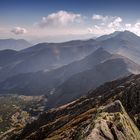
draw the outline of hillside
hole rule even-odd
[[[94,135],[97,138],[104,138],[109,137],[110,140],[117,139],[115,140],[126,139],[126,140],[133,139],[140,140],[140,133],[132,121],[133,120],[140,129],[140,120],[139,116],[140,110],[140,103],[139,99],[140,91],[139,93],[140,85],[140,75],[131,75],[131,76],[121,79],[106,83],[95,90],[88,93],[88,95],[81,98],[63,106],[51,110],[45,113],[41,114],[39,118],[35,121],[25,127],[20,133],[13,136],[12,139],[19,140],[26,139],[42,140],[46,138],[51,140],[60,139],[81,139],[85,137],[90,140]],[[122,104],[115,100],[121,100]],[[126,113],[130,114],[131,120]],[[126,111],[124,111],[124,107]],[[102,132],[100,136],[100,132]],[[124,106],[123,109],[122,105]]]
[[[58,87],[55,90],[52,96],[51,95],[47,105],[51,107],[56,107],[58,106],[74,100],[75,99],[79,98],[81,96],[86,94],[89,90],[97,88],[99,86],[104,83],[108,81],[110,81],[127,76],[131,74],[136,74],[140,73],[140,66],[128,59],[120,56],[112,56],[112,58],[101,63],[90,69],[74,75],[72,76],[62,84]],[[52,105],[51,102],[54,102]],[[55,100],[58,99],[60,100]]]
[[[139,57],[140,59],[140,47],[139,49],[140,43],[140,37],[133,33],[129,31],[119,32],[121,31],[117,31],[111,34],[102,36],[96,39],[99,43],[98,44],[99,47],[101,47],[111,53],[118,54],[119,54],[128,58],[139,64],[140,60]]]
[[[67,65],[65,65],[62,67],[55,69],[51,71],[45,71],[47,70],[31,73],[24,73],[13,76],[0,83],[0,93],[9,93],[13,92],[16,93],[18,92],[22,94],[35,94],[49,94],[51,90],[52,90],[60,85],[69,78],[73,75],[83,71],[88,70],[92,68],[96,65],[112,57],[112,54],[109,53],[101,48],[99,48],[94,52],[86,57],[80,60],[75,61]]]
[[[6,134],[10,132],[13,133],[13,131],[18,130],[22,128],[26,125],[27,122],[30,122],[36,118],[39,114],[45,110],[46,98],[45,96],[26,96],[20,95],[22,96],[14,95],[1,95],[0,98],[0,139],[6,135]]]
[[[85,41],[76,41],[61,43],[40,43],[36,45],[29,47],[29,48],[18,51],[16,54],[9,55],[9,57],[6,56],[4,51],[0,53],[3,60],[8,59],[7,61],[3,62],[4,63],[0,70],[0,81],[6,80],[8,78],[12,76],[24,73],[36,72],[41,71],[50,71],[50,70],[58,68],[64,65],[66,65],[74,61],[79,60],[83,58],[91,53],[95,50],[97,49],[95,40],[89,40]],[[11,58],[12,56],[12,60]],[[7,62],[8,60],[8,64]]]

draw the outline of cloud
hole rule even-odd
[[[118,17],[116,17],[113,21],[108,24],[108,27],[111,28],[116,28],[117,26],[117,28],[121,26],[122,18]]]
[[[115,16],[117,17],[113,16],[115,17],[111,16],[104,16],[109,18],[105,21],[107,22],[103,22],[101,19],[101,22],[97,24],[94,23],[91,28],[90,26],[87,31],[88,31],[89,34],[92,34],[98,36],[106,34],[109,34],[115,31],[121,31],[128,30],[140,36],[140,22],[138,21],[133,24],[131,23],[126,23],[122,18],[118,16],[119,17]],[[100,18],[98,17],[97,17],[98,19]]]
[[[129,28],[133,26],[129,23],[128,23],[124,25],[126,26],[124,27]]]
[[[115,28],[120,27],[121,21],[122,23],[122,18],[121,17],[113,16],[107,16],[109,15],[106,16],[95,14],[92,16],[93,21],[94,20],[102,21],[100,23],[101,26],[106,26],[106,25],[110,28]]]
[[[138,22],[133,26],[137,29],[140,29],[140,22]]]
[[[100,29],[100,26],[96,25],[93,26],[97,29]]]
[[[124,29],[127,30],[128,30],[137,34],[138,35],[140,35],[140,22],[137,22],[133,24],[125,24],[125,25]]]
[[[88,32],[92,34],[100,35],[107,34],[114,32],[116,30],[122,30],[122,23],[123,19],[121,17],[117,16],[113,16],[107,15],[105,16],[97,14],[94,14],[92,17],[92,18],[94,21],[94,23],[92,27],[88,28]],[[97,20],[98,22],[95,21]]]
[[[90,17],[86,17],[83,15],[71,12],[63,11],[57,11],[59,12],[52,13],[48,15],[45,17],[43,17],[41,21],[37,23],[37,26],[32,26],[29,28],[28,26],[28,34],[25,35],[25,37],[30,38],[32,38],[32,40],[37,40],[52,41],[50,42],[57,41],[61,41],[75,39],[85,38],[98,36],[106,34],[109,34],[115,31],[119,31],[128,30],[137,34],[138,35],[140,35],[140,20],[138,19],[134,22],[133,20],[133,23],[125,22],[125,19],[121,19],[123,18],[119,16],[104,15],[94,14],[94,15]],[[23,28],[19,27],[16,27],[11,30],[11,26],[3,28],[4,27],[0,28],[0,32],[3,32],[3,34],[9,34],[10,29],[12,33],[17,34],[22,34],[27,32],[27,30]],[[17,38],[19,37],[18,35]]]
[[[93,21],[94,20],[100,20],[105,21],[109,19],[109,18],[110,17],[101,15],[95,14],[92,16]]]
[[[104,35],[105,34],[109,34],[115,31],[115,29],[113,28],[104,27],[95,25],[96,26],[94,26],[90,28],[88,28],[88,32],[91,34],[95,35],[96,36]]]
[[[48,17],[43,17],[41,22],[37,24],[41,27],[47,27],[54,26],[52,27],[66,26],[71,24],[80,22],[82,19],[81,15],[80,14],[76,14],[71,12],[63,11],[58,11],[57,13],[53,13],[47,16]]]
[[[13,33],[17,35],[23,34],[27,33],[27,30],[24,28],[19,27],[15,27],[10,31]]]
[[[93,33],[93,29],[91,28],[89,28],[87,29],[89,33]]]

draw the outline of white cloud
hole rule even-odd
[[[95,14],[92,16],[92,18],[95,22],[92,27],[88,28],[89,33],[95,34],[98,35],[108,34],[114,32],[116,30],[122,30],[122,21],[123,21],[121,17],[116,16],[112,16],[106,15],[106,16]],[[99,22],[96,22],[97,19]]]
[[[138,22],[134,25],[136,27],[134,28],[140,29],[140,22]]]
[[[47,16],[48,17],[43,17],[41,22],[37,24],[41,27],[45,27],[52,26],[57,27],[62,26],[66,26],[71,24],[80,22],[82,19],[81,15],[80,14],[76,14],[71,12],[63,11],[58,11],[57,13],[53,13]]]
[[[102,22],[100,25],[104,26],[106,24]]]
[[[19,27],[15,27],[10,31],[13,33],[17,35],[22,34],[28,33],[26,32],[28,31],[24,28]]]
[[[121,17],[113,16],[107,16],[109,15],[105,16],[96,14],[95,13],[92,17],[93,20],[99,20],[100,21],[100,25],[103,26],[108,26],[108,28],[117,28],[121,26],[122,18]]]
[[[140,24],[139,20],[133,24],[131,23],[126,23],[121,17],[117,16],[105,16],[99,15],[97,16],[98,15],[94,16],[94,19],[92,16],[92,19],[100,20],[100,22],[98,22],[98,24],[93,23],[92,27],[89,27],[87,31],[88,31],[89,34],[92,34],[98,36],[105,34],[109,34],[115,31],[121,31],[128,30],[135,33],[136,34],[140,36]]]
[[[110,28],[103,26],[105,27],[101,26],[96,26],[98,25],[94,26],[90,28],[88,28],[88,32],[91,34],[93,34],[97,36],[104,35],[105,34],[109,34],[115,31],[115,29],[114,28]]]
[[[86,38],[90,37],[103,35],[105,34],[109,34],[117,30],[119,31],[128,30],[137,34],[138,35],[140,35],[140,22],[137,18],[137,22],[133,23],[129,23],[125,22],[125,20],[118,16],[102,15],[95,14],[91,17],[84,17],[84,15],[79,14],[71,12],[63,11],[57,11],[59,12],[49,14],[48,16],[44,17],[43,17],[41,21],[37,23],[37,26],[25,26],[25,28],[17,27],[14,28],[11,30],[12,26],[11,28],[11,26],[3,28],[1,26],[0,31],[3,36],[10,36],[9,31],[17,35],[18,34],[23,34],[27,32],[28,29],[28,34],[22,35],[27,39],[38,40],[55,41],[59,41],[75,39],[86,37]],[[17,39],[21,36],[16,36]],[[39,27],[47,27],[45,28],[41,28]]]
[[[93,26],[97,29],[100,29],[100,26],[96,25]]]
[[[89,28],[87,29],[89,33],[93,33],[93,29],[91,28]]]
[[[125,24],[125,26],[126,28],[130,28],[132,25],[129,23]]]
[[[100,20],[104,21],[108,20],[108,18],[110,17],[101,15],[95,14],[92,16],[93,21],[94,20]]]
[[[116,17],[113,21],[108,24],[108,27],[111,28],[116,28],[117,26],[117,28],[121,26],[122,18],[118,17]]]
[[[140,22],[136,22],[135,24],[126,25],[126,23],[124,29],[127,30],[128,30],[135,33],[135,34],[140,35]]]

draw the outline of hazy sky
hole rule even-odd
[[[140,35],[140,0],[80,0],[0,0],[0,38],[23,38],[33,42],[39,42],[46,41],[57,42],[74,39],[80,39],[94,37],[113,32],[116,30],[129,30],[136,33],[136,34]]]

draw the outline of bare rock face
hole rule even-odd
[[[139,130],[133,122],[126,112],[124,108],[119,100],[118,100],[103,106],[99,107],[97,110],[95,109],[88,110],[88,111],[71,120],[69,119],[68,123],[66,119],[67,118],[63,118],[63,125],[61,120],[56,123],[51,123],[51,127],[50,126],[46,125],[42,126],[39,130],[31,134],[24,139],[27,140],[63,140],[61,139],[68,140],[140,140],[140,132]],[[50,128],[53,127],[58,129],[54,129]],[[50,133],[48,132],[51,131]]]
[[[96,116],[95,117],[95,121],[93,118],[93,128],[90,133],[87,137],[86,140],[94,140],[92,139],[101,140],[140,140],[140,133],[138,129],[127,114],[120,101],[115,101],[115,102],[108,105],[104,107],[99,108],[99,110]]]

